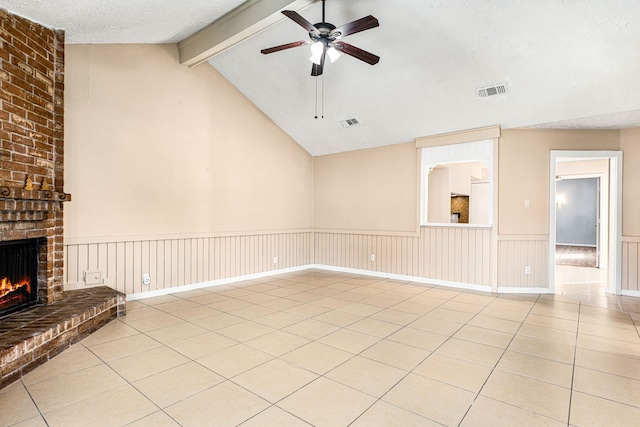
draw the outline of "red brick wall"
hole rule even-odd
[[[63,217],[62,200],[69,200],[63,191],[64,150],[64,32],[49,29],[0,9],[0,241],[30,238],[40,238],[40,265],[38,284],[39,302],[50,302],[62,298],[63,256]],[[33,191],[23,191],[28,176],[33,182]],[[49,191],[42,189],[43,179],[48,183]]]

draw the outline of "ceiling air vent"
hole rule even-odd
[[[352,119],[348,119],[340,121],[340,123],[342,126],[342,127],[346,128],[357,125],[359,124],[358,120],[354,118],[350,118]]]
[[[483,88],[477,89],[477,95],[481,98],[493,96],[504,94],[508,93],[507,92],[506,84],[499,84]]]

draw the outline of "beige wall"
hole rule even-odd
[[[640,237],[640,128],[622,130],[620,140],[623,153],[623,223],[622,232],[623,236],[629,236]]]
[[[498,234],[503,235],[548,235],[548,214],[550,150],[618,150],[620,132],[616,130],[503,130],[499,145],[499,155]],[[524,200],[530,200],[530,208],[524,208]]]
[[[65,189],[74,196],[65,214],[65,237],[68,242],[118,236],[158,236],[162,235],[304,229],[311,227],[312,181],[312,158],[207,63],[191,69],[179,65],[177,45],[69,45],[66,49],[66,92]]]
[[[401,144],[324,156],[314,157],[314,213],[313,224],[315,229],[352,230],[368,230],[392,232],[415,232],[417,225],[417,201],[418,197],[417,152],[414,142]]]

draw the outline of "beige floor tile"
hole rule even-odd
[[[217,301],[207,305],[207,306],[215,309],[225,313],[244,307],[252,305],[252,304],[246,301],[241,300],[233,298],[229,298],[221,301]]]
[[[118,339],[124,338],[130,336],[139,334],[140,332],[124,323],[119,318],[110,322],[82,340],[82,344],[88,346],[100,344]]]
[[[575,320],[570,320],[547,316],[535,314],[530,314],[526,319],[524,323],[529,324],[540,326],[547,328],[557,329],[575,333],[577,330],[578,322]]]
[[[187,291],[181,292],[179,293],[179,297],[183,299],[192,300],[197,303],[202,304],[199,300],[202,297],[209,295],[211,295],[211,291],[207,288],[202,288],[204,289],[198,289]]]
[[[311,341],[307,339],[284,331],[275,331],[270,333],[269,333],[245,342],[245,344],[252,347],[274,356],[280,356],[304,345]]]
[[[347,305],[340,308],[338,310],[354,314],[365,317],[370,316],[382,310],[382,308],[377,306],[369,305],[361,303],[354,303]]]
[[[355,354],[359,353],[381,340],[376,337],[347,329],[341,329],[337,331],[325,336],[318,340],[318,342],[332,346]]]
[[[275,329],[252,321],[247,321],[216,330],[217,333],[239,342],[247,341],[269,333],[275,331]]]
[[[487,367],[493,368],[503,354],[503,350],[498,348],[482,344],[451,338],[435,351],[435,353],[467,361]]]
[[[172,313],[184,310],[189,309],[195,308],[201,305],[186,299],[179,299],[179,300],[161,304],[154,305],[154,308],[158,309],[167,313]]]
[[[400,426],[405,427],[437,427],[442,425],[383,401],[378,401],[355,421],[349,427],[396,427]]]
[[[575,365],[593,370],[604,372],[633,379],[640,381],[640,360],[620,356],[613,354],[605,353],[581,348],[577,348]]]
[[[634,325],[632,319],[628,316],[623,318],[619,317],[619,313],[612,310],[608,310],[612,315],[602,315],[590,314],[586,313],[580,315],[580,323],[587,323],[623,329],[629,329],[634,330]]]
[[[472,406],[460,425],[462,427],[485,427],[508,426],[547,427],[566,427],[566,422],[555,420],[525,409],[520,408],[492,399],[483,396],[479,396]]]
[[[308,292],[303,291],[298,293],[287,296],[288,299],[302,303],[311,303],[319,300],[323,298],[321,295],[319,295]]]
[[[451,301],[460,302],[481,306],[485,306],[489,304],[495,300],[495,297],[491,295],[485,295],[478,293],[479,294],[463,293],[451,299]]]
[[[175,325],[182,323],[182,319],[166,313],[146,317],[136,320],[127,319],[126,317],[122,321],[126,322],[129,326],[141,332],[146,333],[153,330]]]
[[[60,426],[66,427],[79,426],[102,426],[125,425],[155,412],[158,408],[130,385],[125,385],[100,395],[100,399],[92,399],[89,403],[85,401],[76,402],[68,406],[53,410],[44,414],[49,427]]]
[[[23,376],[22,381],[27,386],[40,382],[48,380],[102,364],[103,362],[84,346],[80,344],[72,345],[72,346],[57,356],[53,358],[45,364],[40,366],[34,370]]]
[[[500,360],[497,366],[498,369],[533,379],[556,385],[561,387],[570,388],[573,376],[573,365],[562,363],[525,354],[511,351],[507,351]]]
[[[162,346],[158,341],[154,340],[147,336],[142,334],[138,334],[96,345],[87,345],[87,347],[103,361],[108,362],[132,355],[141,353]]]
[[[152,307],[144,305],[134,310],[127,310],[126,316],[118,319],[120,322],[127,323],[134,321],[140,320],[145,318],[160,315],[165,313]]]
[[[437,354],[433,354],[414,369],[413,373],[445,383],[474,393],[478,393],[491,373],[492,368],[472,363],[462,360]]]
[[[427,313],[425,316],[442,320],[464,324],[468,322],[474,315],[474,314],[451,310],[440,308],[435,308]]]
[[[156,329],[147,333],[148,336],[166,345],[186,339],[203,335],[209,332],[209,330],[191,323],[183,322],[178,324],[160,329]]]
[[[513,338],[513,334],[505,333],[469,325],[465,325],[453,335],[456,338],[487,345],[503,349],[507,347]]]
[[[361,356],[407,371],[412,370],[430,354],[430,352],[419,348],[396,342],[387,340],[383,340],[361,353]]]
[[[161,304],[162,304],[179,301],[182,299],[174,295],[162,295],[164,296],[159,296],[155,297],[147,298],[143,300],[144,304],[151,306],[155,306]]]
[[[407,325],[414,321],[420,317],[420,315],[415,314],[397,310],[393,309],[387,309],[379,312],[371,316],[372,319],[379,320],[403,326]]]
[[[389,390],[405,376],[408,372],[364,357],[356,356],[326,374],[326,377],[372,396],[379,398]]]
[[[640,344],[631,343],[626,341],[621,341],[600,337],[582,334],[578,334],[577,346],[581,348],[613,354],[623,357],[638,359],[640,359]]]
[[[236,426],[256,415],[270,406],[268,402],[239,386],[227,381],[204,391],[187,399],[181,401],[165,409],[165,412],[182,426],[202,426],[207,425],[216,426]]]
[[[204,334],[193,337],[180,341],[169,344],[168,346],[174,350],[193,360],[201,358],[237,344],[238,342],[213,332],[209,332]]]
[[[197,362],[223,376],[227,378],[231,378],[247,370],[251,369],[272,359],[272,356],[243,344],[238,344],[197,360]]]
[[[133,383],[134,387],[160,408],[164,408],[177,402],[194,395],[224,381],[225,379],[206,368],[194,362],[184,364],[134,382]]]
[[[40,413],[28,393],[25,387],[21,381],[17,381],[0,390],[0,416],[0,425],[5,426],[11,426],[20,422],[31,420],[35,418],[34,423],[40,415]]]
[[[500,308],[496,306],[492,303],[482,310],[480,313],[482,316],[486,316],[504,320],[507,320],[517,322],[521,322],[527,317],[528,311],[516,311]]]
[[[413,314],[420,316],[424,315],[434,309],[434,305],[429,305],[421,304],[414,302],[407,301],[403,301],[394,305],[391,309],[395,310]]]
[[[275,403],[301,388],[318,377],[318,375],[287,362],[279,359],[274,359],[234,377],[233,382],[245,388],[266,400]]]
[[[344,327],[363,319],[365,317],[351,313],[335,310],[316,316],[314,319],[320,321],[342,327]]]
[[[278,297],[260,304],[263,306],[279,311],[282,310],[286,310],[302,305],[301,303],[283,298]]]
[[[520,376],[496,369],[492,374],[482,390],[481,395],[524,409],[528,410],[553,419],[566,422],[568,418],[570,398],[570,390],[547,383]]]
[[[261,306],[261,305],[253,304],[229,311],[228,313],[246,320],[253,320],[259,317],[265,316],[275,312],[277,310],[270,308]]]
[[[395,332],[401,328],[402,326],[391,323],[373,319],[369,318],[364,319],[345,327],[348,329],[363,333],[381,338],[383,338]]]
[[[531,355],[572,365],[574,357],[574,346],[566,344],[559,344],[549,341],[521,336],[517,335],[508,348],[509,350]]]
[[[136,309],[140,308],[149,307],[141,300],[135,300],[131,301],[126,301],[126,311],[129,312]]]
[[[353,353],[348,352],[334,347],[317,342],[312,342],[308,344],[282,356],[281,359],[285,360],[298,366],[318,374],[322,375],[339,365],[354,357]]]
[[[449,338],[446,336],[410,327],[406,327],[387,337],[388,340],[430,351],[434,350],[444,343]]]
[[[457,299],[450,300],[439,306],[439,308],[457,311],[473,314],[478,314],[484,307],[484,305],[471,304],[460,301],[456,298]]]
[[[456,387],[413,374],[409,374],[381,399],[386,402],[444,425],[456,426],[460,422],[475,398],[475,394]]]
[[[391,307],[397,303],[397,301],[387,298],[382,297],[375,295],[365,298],[361,303],[379,307],[382,309],[386,309]]]
[[[408,325],[409,327],[418,329],[443,335],[450,336],[460,329],[463,325],[459,323],[425,316],[418,319]]]
[[[198,305],[198,306],[191,308],[171,313],[175,316],[179,318],[187,321],[191,321],[215,315],[216,314],[220,314],[221,312],[212,308],[208,307],[204,305]]]
[[[12,425],[12,427],[48,427],[47,424],[42,416],[38,416]]]
[[[284,313],[285,312],[300,316],[306,319],[310,319],[321,314],[326,313],[333,309],[325,307],[315,304],[303,304],[295,303],[296,305],[285,307],[282,309]],[[290,301],[288,300],[281,300],[284,301]]]
[[[571,412],[569,421],[572,426],[580,427],[587,426],[602,426],[633,427],[637,426],[640,419],[640,408],[630,406],[578,392],[574,392],[572,397]]]
[[[163,346],[158,348],[109,362],[109,366],[128,381],[131,382],[147,377],[172,368],[188,362],[189,359],[177,352],[167,347]]]
[[[334,426],[347,426],[375,402],[375,398],[328,379],[321,377],[278,403],[279,407],[295,415],[310,424],[317,427]]]
[[[180,427],[178,423],[177,423],[163,411],[158,411],[149,415],[130,424],[127,424],[127,427]]]
[[[570,345],[571,346],[575,346],[576,340],[576,333],[532,324],[523,323],[517,334],[520,336],[550,341],[554,343]]]
[[[315,340],[334,332],[341,328],[338,326],[312,319],[309,319],[287,327],[282,330],[311,340]]]
[[[193,320],[190,322],[196,325],[207,329],[211,331],[215,331],[227,327],[241,323],[245,322],[246,320],[239,317],[235,316],[225,313],[221,313]]]
[[[27,387],[32,399],[38,407],[41,413],[46,413],[59,408],[81,401],[92,398],[126,384],[126,381],[106,365],[99,365],[94,367],[89,368],[66,375],[62,375],[49,380],[34,384]]]
[[[256,323],[257,322],[276,329],[281,329],[294,324],[298,323],[307,319],[306,317],[301,316],[291,313],[283,311],[278,312],[272,313],[255,319]]]
[[[201,296],[193,301],[199,303],[197,304],[205,305],[205,306],[210,304],[227,300],[231,299],[230,298],[225,296],[218,293],[209,292],[208,295],[205,295]],[[209,288],[212,289],[214,288]]]
[[[466,324],[470,326],[474,326],[504,333],[515,334],[520,327],[521,322],[519,322],[481,315],[477,315]]]
[[[310,427],[312,426],[299,418],[275,406],[272,406],[256,415],[240,425],[240,427],[263,427],[267,426],[290,427]]]
[[[260,292],[262,293],[255,293],[250,295],[239,297],[239,299],[249,302],[253,304],[261,305],[266,302],[277,298],[278,297],[271,295],[267,294]]]
[[[575,367],[573,389],[580,392],[634,406],[640,408],[640,381],[629,378],[592,370],[580,367]]]
[[[537,305],[532,308],[531,313],[534,314],[543,315],[568,320],[577,321],[579,313],[577,307],[575,308],[568,309],[569,305],[565,304],[562,308],[557,308],[539,304],[535,304]]]
[[[603,337],[620,341],[626,341],[632,343],[640,343],[640,337],[636,329],[622,328],[613,327],[601,324],[597,324],[581,322],[579,332],[583,334]]]

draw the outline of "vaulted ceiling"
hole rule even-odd
[[[309,38],[304,28],[285,18],[210,58],[208,62],[311,154],[317,155],[412,141],[418,137],[499,124],[504,128],[527,127],[560,128],[613,128],[640,127],[640,3],[636,0],[597,1],[593,0],[401,0],[326,0],[326,20],[338,26],[370,14],[379,19],[380,27],[349,36],[345,41],[382,57],[375,67],[344,55],[338,62],[326,65],[323,77],[311,77],[308,45],[268,55],[260,55],[260,49]],[[68,43],[177,43],[244,4],[244,0],[186,0],[0,0],[0,7],[50,27],[65,29]],[[310,23],[321,22],[321,3],[308,0],[309,7],[300,7],[304,2],[292,2]],[[480,98],[476,89],[506,83],[507,94]],[[345,128],[339,122],[354,117],[360,124]]]

